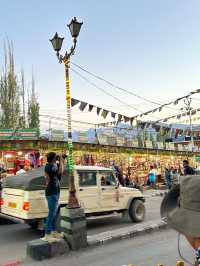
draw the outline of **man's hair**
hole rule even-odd
[[[52,163],[56,156],[56,153],[54,152],[49,152],[47,155],[47,161],[48,163]]]
[[[24,169],[24,165],[19,165],[20,169]]]
[[[189,161],[187,160],[183,160],[183,163],[188,164],[189,164]]]

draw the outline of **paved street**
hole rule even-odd
[[[79,266],[124,266],[128,265],[139,266],[157,266],[157,264],[162,262],[164,266],[175,266],[176,262],[179,258],[177,248],[177,235],[174,231],[170,230],[163,231],[144,236],[138,237],[136,239],[122,240],[116,243],[111,244],[97,248],[89,249],[81,251],[77,253],[72,253],[68,255],[50,260],[37,263],[29,261],[25,263],[25,265],[36,266],[34,265],[42,266],[51,265],[62,266],[66,265]],[[186,242],[184,238],[181,238],[181,250],[185,257],[192,262],[193,260],[193,252]],[[189,266],[186,263],[185,266]]]
[[[29,241],[40,237],[40,234],[34,230],[30,229],[27,225],[21,224],[15,224],[8,221],[0,218],[0,265],[9,261],[25,258],[25,249],[27,241]],[[122,219],[120,215],[116,215],[112,217],[97,218],[99,219],[90,218],[88,222],[88,235],[91,235],[110,230],[125,227],[130,225],[131,223]],[[146,201],[147,215],[145,220],[153,221],[159,218],[159,213],[160,203],[163,197],[149,197]]]

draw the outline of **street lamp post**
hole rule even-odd
[[[192,99],[187,97],[187,98],[184,99],[184,102],[186,106],[186,110],[189,117],[189,121],[191,136],[191,146],[193,152],[194,149],[194,140],[193,133],[192,118],[192,110],[191,103]]]
[[[87,247],[86,220],[84,210],[80,206],[78,200],[76,196],[76,192],[74,180],[74,172],[73,149],[72,140],[71,105],[70,84],[69,75],[70,59],[72,55],[74,55],[78,37],[81,27],[83,23],[78,22],[76,18],[73,18],[68,26],[73,40],[73,44],[69,52],[65,52],[64,56],[60,54],[60,52],[64,38],[58,36],[57,32],[54,37],[50,40],[55,51],[59,62],[64,64],[65,71],[66,89],[66,102],[67,110],[68,132],[68,158],[67,162],[69,177],[69,198],[68,203],[66,208],[61,208],[61,226],[64,232],[64,237],[67,241],[72,250],[76,250],[83,247]]]
[[[66,91],[66,102],[67,110],[68,132],[68,163],[69,179],[70,177],[69,184],[69,196],[68,207],[71,208],[78,208],[79,204],[76,195],[76,191],[74,181],[74,177],[73,170],[74,166],[73,157],[72,134],[71,117],[71,99],[70,86],[69,73],[70,59],[72,55],[74,55],[77,42],[77,40],[81,27],[83,23],[78,22],[76,18],[73,18],[69,25],[68,26],[71,33],[71,35],[73,39],[73,44],[69,52],[66,51],[64,56],[61,55],[60,52],[64,38],[59,37],[57,33],[54,36],[50,41],[51,41],[53,47],[56,52],[56,53],[59,63],[63,63],[65,68]]]

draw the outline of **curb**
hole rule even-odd
[[[88,236],[87,239],[88,245],[89,247],[93,247],[103,245],[120,240],[126,239],[133,238],[158,231],[162,230],[167,228],[167,223],[161,220],[159,220],[159,221],[155,223],[150,222],[144,223],[146,224],[142,226],[140,225],[129,226],[128,228],[118,229],[102,233],[92,236]]]

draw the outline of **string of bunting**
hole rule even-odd
[[[105,123],[97,124],[100,125],[104,126],[109,125],[114,125],[122,121],[127,122],[132,121],[133,123],[133,119],[131,117],[125,116],[121,114],[111,111],[105,109],[88,103],[72,98],[71,99],[71,107],[73,107],[79,104],[79,110],[82,111],[86,110],[87,107],[89,112],[92,112],[93,109],[96,108],[96,111],[98,116],[101,115],[105,120],[109,113],[111,117],[117,121],[115,121]]]
[[[78,104],[79,104],[79,110],[84,111],[88,106],[88,111],[91,112],[95,107],[98,116],[100,115],[105,119],[109,113],[114,120],[115,118],[115,121],[104,123],[97,124],[97,126],[101,126],[105,127],[111,125],[115,125],[122,121],[126,122],[130,122],[131,126],[133,123],[133,121],[135,121],[138,127],[142,129],[151,127],[156,129],[157,132],[161,129],[159,128],[164,128],[165,131],[168,131],[171,127],[167,125],[166,126],[164,125],[160,126],[159,123],[163,122],[164,123],[168,122],[171,119],[175,118],[179,120],[183,117],[189,116],[189,111],[188,111],[170,116],[156,121],[148,122],[141,121],[141,120],[137,118],[141,118],[143,115],[147,115],[151,112],[154,112],[158,110],[161,111],[162,109],[166,104],[158,108],[149,111],[139,115],[132,117],[125,116],[121,114],[107,110],[103,108],[84,102],[73,98],[71,98],[71,106],[73,107]],[[180,100],[181,100],[195,93],[199,93],[200,91],[200,90],[197,90],[185,96],[179,98],[174,101],[174,104],[178,104]],[[200,108],[196,109],[191,110],[191,114],[192,116],[196,114],[196,113],[200,111]]]
[[[198,90],[193,91],[182,97],[180,97],[176,99],[175,100],[164,104],[159,107],[155,108],[143,113],[132,117],[133,119],[134,120],[135,120],[140,117],[140,118],[147,115],[154,113],[158,111],[159,112],[161,112],[163,108],[169,105],[174,104],[172,105],[177,105],[180,101],[189,97],[194,94],[200,93],[200,89],[196,89]],[[175,118],[176,116],[176,115],[168,118],[166,119]],[[162,119],[160,120],[158,121],[160,121],[164,120]]]

